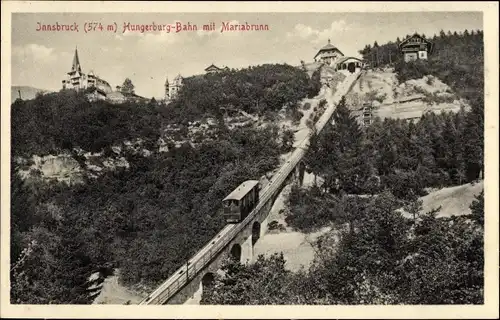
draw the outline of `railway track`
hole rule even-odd
[[[248,216],[241,222],[237,224],[228,224],[182,267],[178,269],[175,273],[146,298],[139,303],[139,305],[153,305],[164,304],[189,282],[192,279],[215,257],[250,223],[280,188],[295,167],[300,161],[307,151],[309,144],[309,140],[314,132],[309,132],[292,153],[287,161],[272,178],[270,183],[260,192],[259,197],[260,201]],[[359,74],[352,74],[347,77],[333,96],[331,105],[325,111],[315,125],[315,132],[320,132],[329,121],[335,109],[335,105],[340,101],[340,98],[348,92],[359,76]]]

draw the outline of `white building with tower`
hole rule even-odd
[[[62,80],[62,88],[67,89],[82,90],[94,88],[91,95],[93,99],[105,99],[107,94],[112,92],[112,88],[110,84],[96,75],[91,71],[87,74],[83,73],[79,58],[77,48],[75,48],[75,51],[71,69],[67,74],[64,80]]]
[[[165,87],[165,101],[167,102],[171,101],[176,98],[183,84],[183,80],[182,76],[179,74],[171,81],[173,82],[169,82],[168,77],[166,78]]]

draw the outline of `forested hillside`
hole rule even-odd
[[[469,111],[461,110],[457,113],[426,114],[416,123],[393,119],[377,120],[365,129],[361,128],[342,98],[333,115],[333,124],[328,124],[319,136],[314,136],[305,159],[308,170],[321,179],[322,184],[309,189],[292,188],[289,199],[286,221],[293,228],[305,231],[316,230],[327,225],[334,227],[315,243],[315,261],[309,270],[292,273],[286,269],[283,256],[261,257],[254,265],[246,266],[230,260],[224,268],[225,274],[217,274],[215,284],[204,291],[202,303],[215,304],[482,304],[484,283],[484,192],[480,192],[470,206],[471,213],[456,212],[450,217],[437,217],[440,208],[422,213],[422,201],[417,198],[425,194],[428,187],[442,188],[476,181],[484,176],[484,96],[483,45],[482,32],[445,34],[434,37],[435,49],[429,60],[406,63],[400,60],[397,43],[369,46],[360,51],[375,68],[394,63],[400,81],[434,75],[450,86],[460,96],[466,98],[471,106]]]
[[[189,121],[208,113],[220,119],[225,109],[239,109],[248,113],[261,115],[268,111],[278,111],[285,106],[295,108],[295,104],[308,95],[312,97],[317,95],[319,91],[319,78],[315,77],[309,79],[306,72],[301,69],[287,65],[267,65],[253,66],[245,69],[222,71],[218,73],[186,78],[177,99],[167,106],[165,113],[170,122],[176,122]]]
[[[435,212],[422,215],[414,220],[404,218],[398,210],[402,203],[389,193],[382,193],[378,197],[364,198],[342,198],[339,202],[330,200],[329,209],[336,211],[336,232],[327,233],[315,242],[315,260],[309,269],[294,273],[285,268],[285,261],[282,255],[277,254],[268,258],[260,256],[254,265],[243,265],[232,259],[222,268],[223,274],[217,273],[214,285],[204,288],[202,304],[256,305],[278,304],[283,305],[298,304],[331,305],[448,304],[483,304],[483,267],[484,263],[483,248],[483,232],[484,199],[481,193],[472,205],[472,215],[463,217],[436,218]],[[413,208],[418,209],[418,203],[412,203]]]
[[[429,55],[428,61],[419,60],[405,64],[399,51],[398,44],[402,41],[398,38],[393,42],[380,45],[376,42],[372,45],[366,45],[364,49],[359,51],[372,66],[376,68],[394,64],[399,81],[403,82],[410,79],[417,79],[430,74],[435,76],[447,84],[456,92],[466,99],[473,101],[483,97],[484,75],[484,53],[483,30],[471,31],[465,30],[460,33],[442,30],[439,34],[427,39],[433,43],[433,50]],[[406,38],[411,36],[407,34]]]
[[[87,279],[92,272],[120,268],[121,280],[128,284],[143,283],[152,286],[165,279],[225,225],[219,211],[221,200],[243,180],[256,179],[277,166],[280,150],[278,131],[275,126],[228,129],[221,120],[216,141],[203,141],[195,148],[187,144],[158,153],[157,142],[166,124],[174,122],[182,123],[202,117],[220,115],[223,106],[259,113],[295,104],[309,93],[309,78],[300,70],[284,65],[266,65],[253,68],[188,79],[178,100],[167,106],[155,103],[144,104],[130,103],[115,105],[102,101],[89,103],[83,94],[67,91],[39,96],[33,100],[15,102],[12,106],[11,219],[12,303],[90,303],[98,292],[89,296]],[[111,147],[136,138],[143,139],[145,147],[154,152],[149,157],[122,149],[122,153],[131,167],[103,172],[99,177],[85,180],[84,184],[69,186],[56,182],[46,183],[40,180],[24,180],[16,173],[20,166],[15,159],[47,154],[72,153],[84,168],[85,162],[73,151],[77,148],[94,152],[104,151],[104,157],[114,157]]]
[[[475,123],[478,116],[475,112],[425,116],[416,124],[393,120],[375,123],[364,133],[341,99],[333,116],[334,124],[327,127],[322,135],[313,141],[306,160],[309,169],[324,180],[322,187],[302,190],[295,186],[291,191],[286,222],[295,229],[309,231],[329,225],[334,228],[315,242],[315,261],[309,269],[293,273],[286,269],[283,256],[260,257],[254,265],[244,266],[237,261],[229,261],[223,269],[224,274],[217,274],[215,284],[203,292],[202,303],[212,304],[483,304],[484,266],[483,232],[484,228],[484,193],[477,194],[470,213],[457,212],[451,217],[437,217],[440,208],[435,208],[429,212],[422,212],[422,201],[416,197],[424,194],[427,187],[459,184],[477,179],[478,169],[477,159],[482,159],[482,141],[475,140],[477,132],[482,131],[482,124]],[[467,149],[476,143],[479,151]],[[465,149],[474,154],[464,154]]]

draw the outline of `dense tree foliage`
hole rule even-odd
[[[215,285],[204,294],[202,302],[216,304],[383,304],[483,304],[484,251],[483,247],[484,193],[480,193],[470,206],[472,214],[447,217],[437,217],[440,208],[422,214],[422,202],[416,198],[425,194],[424,188],[450,186],[477,180],[484,169],[484,120],[482,32],[472,33],[466,31],[462,34],[442,34],[433,38],[435,48],[428,61],[403,63],[397,46],[399,42],[380,45],[376,42],[360,51],[374,68],[394,64],[400,82],[430,74],[441,79],[471,104],[471,110],[456,113],[426,114],[416,123],[392,119],[378,120],[362,131],[342,100],[335,111],[332,124],[328,124],[320,136],[313,136],[306,160],[309,171],[323,178],[322,188],[314,187],[310,190],[292,189],[288,202],[290,209],[286,219],[289,225],[303,231],[310,231],[328,223],[334,226],[334,231],[328,233],[317,241],[315,262],[307,272],[289,273],[277,257],[261,258],[256,263],[267,268],[258,273],[253,266],[242,266],[229,261],[230,276],[218,276]]]
[[[254,263],[248,266],[243,265],[234,259],[229,260],[221,269],[222,273],[217,273],[215,277],[215,286],[204,288],[201,304],[222,304],[245,305],[271,305],[288,303],[293,304],[301,302],[300,297],[297,293],[300,286],[299,278],[294,275],[289,271],[285,269],[285,261],[282,254],[275,254],[267,259],[260,255]]]
[[[213,74],[185,78],[183,85],[176,100],[169,104],[164,111],[171,122],[179,122],[192,120],[201,115],[208,113],[215,117],[219,117],[229,110],[242,110],[249,113],[263,114],[267,111],[277,111],[285,106],[294,106],[309,93],[315,90],[310,88],[310,83],[316,83],[314,79],[311,80],[303,70],[289,65],[278,65],[264,64],[266,65],[254,66],[239,70],[228,70]]]
[[[89,102],[83,93],[78,93],[72,90],[64,90],[60,92],[40,95],[36,99],[24,101],[19,99],[12,105],[11,110],[12,139],[11,143],[13,156],[31,157],[37,155],[57,154],[64,150],[70,151],[75,147],[79,147],[86,151],[99,152],[104,148],[127,140],[142,139],[147,145],[154,145],[160,136],[162,120],[160,108],[129,102],[118,105],[114,105],[104,101]]]
[[[17,175],[18,163],[12,162],[11,193],[12,240],[11,261],[12,301],[16,303],[90,303],[92,296],[88,291],[88,276],[95,271],[118,267],[123,281],[129,284],[142,283],[153,285],[166,278],[221,229],[225,223],[219,211],[220,201],[238,184],[247,179],[258,179],[265,173],[275,168],[281,148],[289,149],[294,134],[285,133],[281,142],[277,127],[227,129],[222,120],[222,107],[240,109],[250,112],[261,112],[294,105],[308,93],[309,78],[301,70],[289,66],[267,65],[187,79],[178,100],[166,107],[156,103],[135,103],[111,104],[105,101],[89,102],[84,94],[69,90],[43,95],[28,101],[17,100],[12,106],[12,156],[28,158],[34,155],[58,154],[78,147],[91,152],[105,151],[105,155],[111,156],[110,147],[128,140],[141,139],[145,147],[153,151],[165,125],[171,122],[186,123],[190,120],[215,114],[220,122],[215,141],[203,141],[195,148],[188,143],[164,153],[153,152],[149,157],[122,150],[130,167],[107,171],[95,179],[85,178],[85,184],[72,186],[36,181],[25,182]]]
[[[135,92],[135,87],[132,82],[131,79],[127,78],[126,78],[123,83],[121,87],[121,92],[124,93],[134,94]]]
[[[358,182],[361,177],[369,174],[366,160],[363,156],[362,142],[362,132],[354,116],[351,115],[349,110],[345,104],[345,99],[343,96],[332,117],[332,121],[335,125],[327,125],[324,131],[319,135],[314,136],[311,142],[310,151],[306,160],[312,172],[317,173],[322,172],[327,182],[325,187],[330,188],[334,188],[338,191],[345,189],[351,191],[359,188]]]
[[[345,106],[342,98],[333,116],[335,124],[328,124],[320,135],[313,137],[309,152],[305,159],[310,171],[324,179],[323,188],[335,194],[342,192],[358,194],[372,194],[387,187],[396,197],[408,199],[424,195],[424,189],[428,187],[442,187],[466,183],[479,178],[483,168],[484,146],[483,139],[483,118],[480,107],[473,106],[471,111],[460,110],[458,113],[426,114],[416,123],[393,119],[377,120],[363,131],[359,127],[356,120]]]
[[[321,71],[323,66],[321,66],[316,70],[314,71],[311,77],[309,88],[307,96],[308,98],[312,98],[318,95],[322,85],[321,82]]]
[[[325,234],[315,243],[316,253],[315,260],[309,270],[293,273],[285,269],[283,259],[278,255],[267,258],[260,257],[254,265],[244,266],[230,260],[222,270],[226,273],[216,277],[215,285],[204,289],[202,303],[219,304],[448,304],[483,304],[483,227],[468,216],[437,219],[435,210],[413,221],[403,216],[399,209],[401,202],[387,191],[377,196],[365,198],[343,196],[337,204],[342,210],[333,210],[338,222],[338,231]],[[341,228],[347,217],[355,223],[354,227]],[[322,202],[328,211],[329,204]]]
[[[389,65],[394,65],[399,81],[403,82],[409,79],[417,79],[430,74],[434,75],[450,86],[455,92],[473,102],[483,97],[484,75],[484,52],[483,31],[470,31],[466,30],[462,33],[441,31],[440,34],[427,39],[433,43],[433,50],[429,56],[428,60],[421,60],[405,63],[397,45],[402,41],[398,38],[395,42],[379,45],[375,42],[373,46],[368,44],[360,53],[374,67],[383,67]],[[411,37],[408,34],[405,38]]]
[[[222,137],[216,142],[207,143],[196,149],[186,144],[167,153],[153,155],[146,158],[136,155],[128,155],[129,169],[109,172],[95,180],[70,188],[42,186],[36,194],[14,176],[12,191],[15,198],[11,211],[13,222],[13,261],[18,261],[21,248],[26,248],[31,241],[36,241],[38,250],[22,266],[29,283],[59,283],[61,290],[85,286],[86,275],[104,265],[109,264],[121,268],[122,280],[130,284],[140,282],[155,283],[166,278],[209,239],[216,234],[225,223],[219,211],[220,200],[242,181],[252,178],[256,179],[276,166],[279,147],[271,129],[239,129]],[[25,286],[18,292],[13,290],[13,299],[34,303],[38,301],[69,302],[77,298],[73,295],[49,290],[42,295]],[[39,268],[47,268],[46,264],[52,264],[57,271],[47,269],[41,274],[37,268],[32,268],[31,258]],[[62,274],[74,280],[65,283],[67,287],[60,283]],[[23,278],[13,277],[15,284]],[[56,212],[59,220],[54,222]]]

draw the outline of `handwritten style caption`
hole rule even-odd
[[[70,24],[62,24],[58,22],[46,24],[37,21],[37,26],[36,31],[53,32],[80,32],[81,29],[84,33],[95,33],[104,32],[115,33],[119,32],[124,33],[128,32],[135,33],[156,32],[177,33],[181,32],[200,31],[212,32],[220,30],[220,32],[251,31],[269,31],[269,25],[265,24],[251,24],[247,22],[222,22],[218,27],[214,21],[207,24],[199,25],[188,22],[186,23],[178,22],[171,24],[160,24],[156,23],[146,24],[133,24],[130,22],[123,22],[123,24],[118,24],[115,22],[110,23],[94,22],[83,22],[83,26],[80,30],[81,25],[75,22]]]

